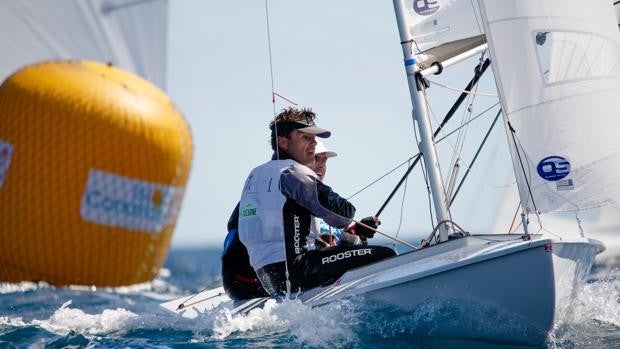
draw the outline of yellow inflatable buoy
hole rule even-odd
[[[0,282],[43,281],[58,285],[75,284],[105,286],[126,285],[149,281],[156,275],[165,259],[188,177],[192,155],[191,137],[188,125],[166,94],[140,77],[108,65],[85,61],[49,61],[26,67],[9,77],[0,87]]]

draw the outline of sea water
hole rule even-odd
[[[232,315],[226,306],[201,314],[197,319],[189,320],[164,311],[158,307],[159,303],[219,285],[219,252],[212,250],[177,250],[172,250],[159,276],[152,282],[129,287],[103,288],[77,286],[60,288],[41,283],[0,284],[0,348],[77,348],[81,347],[156,348],[185,347],[230,348],[257,347],[286,348],[507,348],[519,347],[515,342],[483,342],[476,339],[476,331],[508,326],[518,330],[519,323],[498,323],[491,312],[462,305],[430,302],[413,312],[405,312],[379,304],[370,304],[360,299],[346,299],[316,308],[310,308],[294,300],[283,303],[268,302],[263,308],[254,310],[244,315]],[[579,287],[573,307],[559,319],[544,348],[620,348],[620,288],[619,259],[596,265],[588,282]],[[469,338],[451,338],[448,333],[451,325],[470,326],[472,334]],[[453,323],[467,313],[468,324]]]

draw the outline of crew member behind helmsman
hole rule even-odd
[[[251,264],[265,290],[273,297],[282,297],[287,291],[287,271],[292,292],[332,283],[347,270],[396,255],[393,250],[382,246],[335,246],[324,249],[308,251],[304,246],[310,231],[312,216],[320,217],[331,226],[343,229],[349,227],[362,237],[372,237],[374,231],[359,224],[350,225],[355,213],[355,207],[324,184],[309,166],[313,165],[316,142],[315,136],[327,138],[331,133],[314,125],[315,114],[309,109],[284,109],[270,124],[272,149],[275,151],[271,160],[253,169],[245,181],[239,205],[239,238],[247,249]],[[367,217],[361,222],[375,228],[380,223],[375,217]]]
[[[322,219],[314,216],[311,222],[311,231],[306,242],[306,248],[310,250],[342,245],[362,245],[366,240],[362,240],[359,236],[338,228],[333,227],[328,224]],[[320,180],[324,183],[327,170],[327,163],[328,159],[338,156],[336,152],[329,150],[325,147],[324,143],[317,139],[315,149],[314,164],[312,168]]]

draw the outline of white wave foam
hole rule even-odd
[[[550,337],[552,348],[560,348],[568,346],[596,347],[597,341],[603,341],[612,333],[616,333],[620,327],[620,280],[604,280],[581,285],[578,289],[575,300],[571,307],[564,314],[558,314],[558,320]]]
[[[166,313],[155,312],[146,314],[137,314],[124,308],[104,309],[101,313],[89,314],[80,309],[70,307],[72,301],[66,301],[49,319],[41,320],[34,319],[29,323],[23,321],[19,318],[6,318],[0,317],[0,325],[4,324],[16,326],[26,326],[31,325],[38,326],[50,332],[65,336],[71,333],[78,333],[87,337],[98,336],[121,336],[133,330],[159,330],[164,329],[187,330],[197,334],[206,324],[177,316],[173,316]],[[212,321],[206,323],[214,323]]]
[[[69,308],[71,300],[63,304],[48,320],[33,320],[32,324],[58,334],[65,335],[73,331],[85,335],[94,335],[109,334],[117,332],[123,332],[132,326],[128,326],[138,315],[122,308],[118,308],[114,310],[108,309],[104,310],[101,314],[88,314],[79,309]]]
[[[574,307],[567,320],[572,323],[581,323],[591,320],[595,320],[610,324],[620,328],[620,282],[606,281],[601,281],[583,285],[579,290]]]
[[[22,317],[13,318],[5,316],[0,316],[0,329],[6,327],[20,327],[28,325],[23,321]]]
[[[268,300],[262,309],[254,309],[245,315],[232,315],[228,309],[222,309],[213,321],[213,338],[219,340],[235,337],[254,337],[269,334],[287,333],[293,336],[302,345],[313,347],[325,347],[346,346],[351,344],[358,338],[352,328],[356,323],[353,307],[350,302],[346,301],[335,302],[322,307],[312,308],[296,300],[289,300],[282,303],[277,303],[273,300]]]

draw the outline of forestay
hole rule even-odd
[[[616,179],[620,168],[620,118],[616,115],[620,107],[620,37],[612,4],[607,0],[572,1],[556,0],[523,0],[512,2],[493,0],[479,0],[480,7],[497,85],[507,127],[513,162],[522,204],[527,212],[577,211],[617,202],[620,198],[620,182]]]
[[[439,62],[463,52],[484,44],[484,38],[480,21],[476,16],[478,12],[476,2],[468,0],[418,0],[410,2],[411,6],[405,6],[406,12],[407,27],[415,42],[412,46],[419,65],[424,68],[435,62]]]
[[[118,67],[134,72],[160,87],[165,89],[165,73],[167,33],[167,0],[93,0],[85,1],[77,0],[55,1],[21,0],[0,2],[0,45],[2,49],[2,58],[0,62],[0,83],[9,75],[21,68],[32,63],[49,59],[85,59],[111,63]]]

